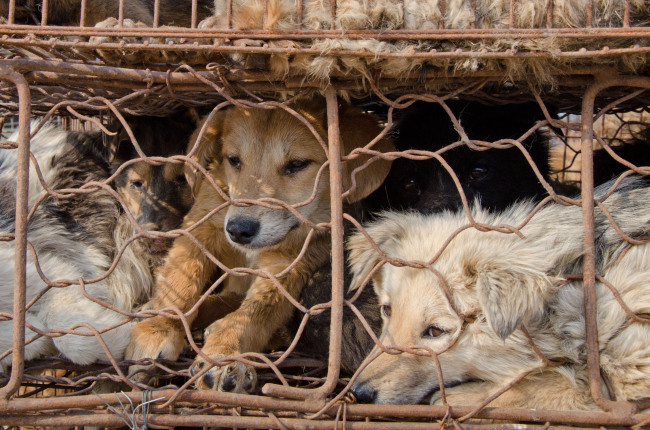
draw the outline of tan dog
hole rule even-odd
[[[582,282],[566,283],[561,274],[581,272],[582,241],[581,208],[551,203],[535,215],[521,231],[525,238],[498,232],[482,232],[470,227],[454,238],[431,265],[432,269],[383,265],[373,277],[384,320],[381,343],[402,348],[417,346],[424,355],[383,353],[362,371],[352,389],[359,401],[378,403],[417,403],[434,392],[432,402],[440,402],[439,387],[444,382],[448,402],[453,405],[478,404],[525,372],[533,372],[489,405],[493,406],[550,409],[598,410],[590,395],[585,360],[585,327]],[[633,401],[650,396],[650,325],[632,321],[606,286],[597,283],[598,321],[601,371],[615,399]],[[431,216],[388,212],[381,220],[368,226],[367,232],[387,255],[411,261],[426,262],[435,256],[449,237],[468,223],[465,213],[445,213]],[[626,249],[627,244],[614,230],[601,210],[595,209],[597,269],[615,287],[633,313],[647,315],[650,311],[650,245],[645,244]],[[622,230],[633,238],[646,237],[650,228],[650,188],[640,179],[627,179],[604,203]],[[356,233],[349,242],[351,264],[354,274],[353,286],[359,286],[381,258],[362,234]],[[528,203],[519,203],[499,215],[476,210],[473,215],[478,221],[495,225],[519,225],[534,207]],[[533,350],[523,330],[524,325],[543,355],[564,365],[548,367]],[[426,354],[427,348],[438,354],[443,380],[439,381],[435,360]],[[595,190],[601,198],[612,182]]]
[[[291,269],[287,270],[300,253],[311,227],[290,211],[279,207],[279,201],[292,205],[301,216],[315,224],[330,222],[329,176],[325,149],[306,125],[285,110],[231,107],[206,118],[205,132],[195,155],[227,197],[240,203],[227,205],[226,201],[207,179],[198,176],[194,186],[197,191],[195,204],[185,218],[183,228],[194,226],[192,233],[203,246],[228,268],[245,267],[249,258],[263,274],[278,275],[279,282],[293,298],[297,298],[310,273],[330,259],[330,240],[328,231],[319,231],[312,237],[305,254]],[[259,352],[265,349],[274,333],[288,322],[293,310],[292,304],[282,294],[272,280],[258,275],[249,290],[246,278],[232,277],[219,296],[229,303],[245,295],[245,299],[239,308],[210,327],[202,352],[214,360],[246,352]],[[186,312],[195,304],[218,267],[188,237],[180,236],[175,241],[157,280],[157,290],[149,307],[156,309],[174,306]],[[186,342],[182,328],[177,321],[158,316],[141,322],[134,328],[127,356],[132,359],[147,357],[177,358]],[[368,143],[382,131],[375,119],[357,108],[344,106],[340,108],[341,139],[345,154]],[[196,383],[199,387],[238,392],[250,391],[255,383],[254,369],[235,361],[224,373],[223,367],[213,367]],[[359,200],[377,188],[388,172],[391,163],[379,159],[356,175],[357,185],[347,198],[351,202]],[[324,103],[320,100],[293,107],[326,143],[327,120]],[[351,171],[369,159],[364,155],[344,163],[344,187],[350,189]],[[390,141],[383,138],[374,148],[383,151],[393,149]],[[216,208],[222,208],[199,225],[194,225]],[[193,370],[203,368],[204,361],[200,356]],[[239,199],[263,199],[263,205]],[[195,313],[187,317],[190,322],[196,317]]]

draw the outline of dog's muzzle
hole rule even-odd
[[[351,391],[354,396],[359,403],[366,403],[366,404],[374,402],[377,396],[377,392],[371,387],[368,384],[362,383],[352,387]]]
[[[228,220],[226,227],[226,231],[233,242],[245,245],[251,243],[260,231],[260,224],[257,220],[241,217],[236,217]]]

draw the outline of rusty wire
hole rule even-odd
[[[65,36],[143,37],[188,39],[170,44],[102,42],[101,50],[149,52],[162,49],[170,53],[216,51],[211,43],[192,44],[209,37],[242,37],[237,30],[210,31],[197,29],[196,1],[192,1],[192,30],[122,28],[110,29],[48,27],[47,4],[45,0],[40,27],[15,25],[1,26],[4,47],[24,49],[37,57],[20,54],[0,61],[0,78],[11,83],[3,89],[2,105],[6,112],[16,111],[19,102],[21,131],[18,143],[2,142],[2,149],[18,148],[26,160],[30,110],[46,113],[46,119],[62,112],[84,120],[102,111],[118,115],[141,158],[126,163],[103,183],[91,183],[78,189],[51,190],[36,165],[37,174],[48,195],[63,199],[101,189],[120,202],[135,232],[117,251],[111,266],[101,277],[87,280],[49,280],[40,269],[37,256],[27,241],[24,226],[5,239],[16,242],[18,259],[32,251],[37,270],[49,289],[97,282],[110,276],[127,247],[142,238],[187,236],[224,273],[188,308],[171,307],[130,312],[100,301],[101,305],[125,316],[125,320],[162,316],[180,321],[193,354],[201,355],[200,344],[194,341],[188,319],[228,277],[251,275],[269,278],[287,300],[304,315],[296,336],[283,354],[246,353],[219,361],[204,357],[214,365],[231,359],[254,365],[268,384],[259,396],[189,390],[200,374],[189,379],[190,356],[173,363],[158,359],[118,362],[103,344],[110,361],[88,368],[48,359],[40,365],[74,369],[79,375],[56,377],[24,374],[20,355],[22,334],[26,327],[37,336],[83,335],[96,337],[113,327],[91,328],[82,333],[74,327],[43,331],[26,324],[21,299],[25,260],[16,265],[16,306],[12,315],[15,330],[14,365],[2,393],[7,398],[0,406],[4,422],[14,425],[102,424],[122,425],[117,416],[105,414],[104,406],[146,401],[139,390],[155,388],[150,416],[136,415],[137,421],[160,425],[210,425],[261,428],[331,428],[339,424],[356,428],[443,428],[447,422],[458,428],[482,428],[466,419],[478,418],[535,423],[544,429],[550,425],[643,426],[650,418],[628,405],[601,398],[597,343],[589,330],[588,358],[593,398],[605,411],[596,413],[489,408],[490,402],[528,374],[524,372],[480,406],[387,406],[348,404],[342,399],[366,363],[350,379],[340,378],[338,365],[343,305],[351,307],[380,348],[379,354],[413,354],[436,360],[445,405],[443,373],[436,352],[415,346],[398,348],[381,344],[354,304],[361,291],[348,300],[343,298],[343,218],[363,232],[381,258],[361,287],[384,265],[408,266],[433,271],[446,286],[444,278],[435,268],[436,259],[463,229],[517,234],[551,200],[564,205],[583,205],[586,255],[584,274],[588,327],[596,328],[594,299],[590,297],[596,279],[608,288],[633,322],[648,323],[647,316],[634,314],[602,275],[595,271],[593,238],[593,204],[601,208],[617,232],[634,246],[648,241],[625,237],[599,201],[593,202],[593,184],[584,179],[582,199],[576,200],[557,194],[536,168],[521,141],[541,126],[576,129],[569,119],[546,119],[518,139],[504,139],[492,142],[471,141],[449,108],[449,118],[461,135],[461,140],[435,152],[410,150],[383,153],[372,148],[393,125],[393,114],[418,100],[442,104],[456,96],[494,101],[485,86],[501,80],[503,71],[460,77],[455,85],[437,94],[421,92],[414,84],[421,76],[414,74],[401,82],[382,79],[368,81],[370,90],[344,76],[334,76],[328,87],[319,81],[305,86],[327,92],[329,137],[327,141],[287,102],[273,101],[278,92],[299,88],[263,72],[231,68],[220,74],[187,66],[156,70],[104,65],[97,59],[86,60],[75,50],[98,49],[97,43],[65,40]],[[181,106],[214,105],[243,105],[253,109],[284,109],[308,127],[329,157],[319,172],[311,195],[306,201],[291,204],[275,199],[231,199],[191,154],[168,157],[146,157],[120,111],[165,114]],[[342,211],[341,199],[356,188],[355,175],[374,161],[401,158],[417,160],[436,158],[453,178],[469,223],[453,234],[429,261],[409,261],[386,255],[364,230],[362,223]],[[445,160],[445,152],[462,145],[478,150],[518,147],[549,193],[519,226],[486,225],[475,221],[459,180]],[[256,205],[290,212],[312,229],[294,260],[278,274],[249,267],[228,267],[193,236],[192,231],[212,216],[234,206]],[[112,185],[118,172],[141,159],[149,163],[184,163],[198,171],[225,200],[190,228],[155,233],[144,231]],[[593,131],[592,119],[617,108],[624,110],[649,105],[647,92],[629,88],[650,88],[648,77],[621,77],[606,69],[575,70],[570,90],[583,105],[572,110],[581,112],[582,174],[588,179],[594,140],[611,151],[604,138]],[[331,231],[334,290],[331,302],[306,309],[282,286],[282,278],[300,262],[316,232]],[[336,90],[375,96],[389,105],[386,126],[377,138],[344,157],[339,157]],[[294,357],[292,351],[309,318],[331,308],[334,321],[327,375],[305,376],[295,373],[297,368],[322,369],[322,363]],[[514,35],[509,31],[470,30],[437,32],[397,30],[390,32],[359,31],[345,34],[351,38],[450,40],[490,39]],[[297,209],[312,202],[327,167],[331,186],[332,222],[316,224],[301,215]],[[598,29],[593,33],[605,38],[650,38],[648,28],[630,29],[629,2],[625,2],[624,29]],[[648,47],[634,46],[630,48],[564,51],[560,58],[647,54]],[[134,364],[149,365],[166,385],[151,387],[128,379],[125,369]],[[408,54],[404,58],[468,58],[473,55],[501,58],[536,57],[532,54],[501,53],[435,52],[424,55]],[[129,384],[134,391],[123,394],[90,395],[94,383],[107,380]],[[269,30],[245,33],[247,38],[308,40],[317,34],[305,31],[289,34]],[[350,190],[342,189],[340,164],[363,155],[372,157],[353,173]],[[284,48],[219,46],[216,53],[288,53]],[[22,222],[28,223],[42,199],[32,209],[26,206],[27,189],[17,191],[17,207],[23,208]],[[51,387],[70,389],[70,394],[41,399],[29,396]],[[516,96],[536,100],[542,105],[553,98],[528,87]],[[450,307],[469,324],[472,318],[457,311],[452,291],[444,288]],[[634,172],[648,174],[648,168],[613,156]],[[516,29],[516,37],[540,38],[540,30]],[[20,385],[37,388],[24,398],[10,396]],[[555,365],[553,359],[544,356],[529,337],[531,347],[545,365]],[[332,55],[356,57],[369,55],[360,51],[332,51]],[[563,38],[584,37],[584,28],[562,33]],[[27,172],[26,162],[19,167],[18,183],[25,183]],[[322,31],[317,37],[332,38],[340,36],[334,31]],[[317,53],[306,48],[297,48],[290,53]],[[192,412],[186,415],[173,410],[181,405]],[[158,26],[159,4],[156,0],[154,27]],[[232,0],[227,3],[229,27],[232,16]],[[65,415],[70,408],[82,409],[84,413]],[[23,34],[57,36],[49,40]],[[552,26],[552,8],[548,13],[547,26]],[[336,3],[331,2],[331,15],[336,17]],[[436,72],[424,71],[424,77],[434,77]],[[47,51],[58,58],[46,56],[36,48]],[[123,0],[118,21],[123,22]],[[14,12],[9,10],[9,23],[13,22]],[[264,98],[248,97],[253,91]],[[302,1],[298,14],[302,25]],[[462,332],[446,348],[452,348]],[[30,90],[36,102],[30,103]],[[605,96],[596,103],[596,95]]]

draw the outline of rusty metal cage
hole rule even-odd
[[[429,20],[414,24],[410,14],[418,2],[403,0],[389,4],[400,12],[393,16],[386,5],[377,18],[350,25],[344,15],[353,1],[216,1],[213,5],[194,0],[179,3],[185,14],[184,28],[166,20],[164,0],[153,0],[148,16],[132,15],[129,0],[104,1],[116,11],[114,16],[98,13],[97,1],[5,0],[0,5],[5,20],[0,25],[0,109],[4,120],[18,117],[17,140],[0,142],[0,149],[17,153],[15,230],[0,232],[0,240],[15,246],[13,310],[0,313],[3,321],[13,321],[13,348],[0,354],[13,360],[0,388],[0,423],[5,426],[84,426],[150,428],[199,427],[254,428],[496,428],[627,427],[635,429],[650,425],[650,394],[635,402],[619,401],[603,393],[599,358],[596,285],[604,276],[597,271],[593,211],[603,203],[594,199],[593,147],[608,147],[618,137],[593,124],[606,115],[618,115],[624,123],[646,122],[650,100],[650,7],[643,1],[619,0],[608,10],[599,0],[578,1],[581,15],[569,21],[563,1],[540,1],[534,19],[517,9],[525,0],[494,3],[486,0],[435,1]],[[363,156],[369,159],[359,170],[378,160],[435,158],[444,161],[444,151],[378,151],[375,144],[390,131],[400,111],[418,100],[443,104],[453,99],[474,100],[490,106],[526,101],[536,102],[545,117],[526,133],[545,127],[570,150],[563,151],[558,181],[580,181],[581,198],[563,194],[536,173],[549,195],[530,213],[527,223],[546,204],[581,206],[584,248],[583,270],[566,278],[583,281],[589,395],[599,411],[545,410],[494,406],[494,400],[529,374],[523,372],[480,405],[450,404],[444,400],[444,369],[438,371],[443,399],[440,405],[378,405],[357,403],[348,391],[362,369],[351,375],[341,375],[340,365],[343,309],[347,306],[360,315],[353,298],[345,298],[344,220],[364,232],[363,222],[344,210],[343,199],[354,185],[344,185],[342,164]],[[317,181],[330,181],[331,221],[315,224],[298,213],[301,204],[270,199],[234,200],[226,195],[214,214],[236,205],[258,205],[291,212],[311,228],[301,250],[279,274],[248,267],[228,267],[212,256],[224,273],[202,295],[199,303],[161,309],[113,309],[129,321],[160,316],[181,321],[190,348],[175,362],[150,357],[139,362],[117,360],[102,343],[110,360],[83,367],[56,356],[24,362],[25,338],[87,335],[101,340],[101,334],[115,327],[60,327],[44,331],[25,323],[26,310],[36,299],[26,296],[28,256],[35,253],[26,236],[36,208],[29,206],[29,176],[36,172],[46,192],[37,205],[49,195],[62,199],[100,189],[111,191],[115,178],[74,189],[52,190],[38,170],[30,172],[30,139],[51,117],[60,116],[106,131],[104,116],[117,115],[137,149],[125,114],[164,116],[192,107],[211,114],[231,105],[257,109],[282,109],[297,117],[295,102],[324,95],[326,110],[326,136],[311,130],[326,154],[328,171],[321,167]],[[330,308],[331,312],[329,355],[318,360],[291,353],[295,340],[276,352],[245,351],[232,358],[256,367],[260,385],[253,395],[192,389],[199,376],[190,376],[189,368],[200,349],[202,336],[193,337],[188,317],[227,279],[248,274],[269,279],[302,315],[302,323]],[[294,300],[282,285],[282,276],[298,263],[316,234],[331,235],[331,301],[307,309]],[[369,102],[382,113],[382,133],[342,158],[338,113],[341,100],[361,106]],[[130,216],[133,232],[102,277],[109,276],[125,249],[140,238],[192,237],[192,228],[153,233],[146,231]],[[189,155],[139,158],[153,165],[183,163],[208,179],[210,175]],[[516,147],[526,154],[522,139],[477,143],[467,139],[452,144],[478,149]],[[385,254],[373,243],[381,258],[376,270],[384,264],[432,269],[436,262],[407,261]],[[379,346],[382,354],[418,354],[438,362],[438,355],[428,348]],[[134,364],[146,365],[159,379],[153,386],[137,381],[127,369]],[[626,171],[622,176],[650,174],[650,167],[613,155]],[[102,279],[51,280],[40,274],[50,289],[96,282]],[[631,324],[649,324],[648,314],[635,313],[620,299]],[[468,217],[472,229],[505,231],[503,226],[483,225]],[[531,348],[545,366],[555,365],[530,340]],[[462,24],[449,18],[455,6],[468,17]],[[642,246],[648,238],[630,238],[619,232],[631,246]],[[115,383],[115,392],[97,393],[100,383]],[[249,24],[241,15],[255,5],[255,19]],[[501,16],[490,22],[488,8],[500,8]],[[456,181],[466,214],[470,204]],[[562,115],[554,118],[545,106],[553,104]],[[464,126],[452,114],[449,119],[460,133]],[[278,19],[273,14],[287,2]],[[509,226],[514,233],[522,226]],[[578,169],[579,177],[568,175]]]

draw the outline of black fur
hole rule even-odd
[[[149,173],[149,181],[140,191],[145,194],[139,206],[140,211],[137,218],[138,223],[151,230],[162,231],[168,231],[179,227],[185,214],[189,211],[192,201],[190,188],[181,169],[174,178],[166,178],[164,174],[165,165],[148,165]],[[187,112],[170,117],[131,117],[127,119],[130,126],[143,153],[148,156],[155,156],[166,157],[185,153],[188,144],[189,138],[195,127],[197,118],[193,117],[191,113]],[[121,163],[139,157],[135,147],[127,133],[122,129],[118,135],[118,146],[112,166],[115,170]],[[129,186],[128,181],[129,168],[125,168],[115,179],[115,187],[119,190],[124,189]]]
[[[637,137],[630,142],[624,142],[620,145],[610,147],[618,156],[638,167],[650,166],[650,127],[644,127]],[[594,152],[594,185],[600,185],[630,169],[616,160],[604,149],[600,149]]]
[[[456,174],[470,205],[477,199],[485,207],[499,211],[520,199],[540,199],[545,195],[545,191],[525,157],[517,147],[476,151],[465,145],[440,154]],[[462,201],[451,176],[436,159],[416,160],[401,158],[394,161],[385,182],[363,202],[364,210],[370,214],[383,210],[414,210],[424,213],[433,213],[462,208]],[[450,101],[449,106],[470,139],[492,142],[505,138],[518,139],[544,117],[538,106],[532,103],[497,106],[485,106],[475,102]],[[448,115],[439,104],[418,102],[405,111],[394,129],[395,143],[398,150],[414,149],[436,151],[461,139]],[[348,373],[354,372],[373,347],[372,339],[353,312],[347,306],[344,310],[341,368]],[[328,357],[328,349],[330,312],[326,311],[308,322],[296,350],[318,358]],[[331,281],[330,268],[325,266],[313,274],[310,284],[302,289],[301,303],[308,308],[331,300]],[[544,132],[537,131],[522,142],[545,180],[549,178],[549,142]],[[355,303],[376,334],[380,333],[382,325],[377,298],[368,284]],[[293,324],[294,333],[303,315],[297,311]]]
[[[464,145],[439,154],[455,172],[470,205],[477,198],[482,206],[494,210],[504,209],[516,201],[527,198],[539,199],[546,192],[519,148],[474,150]],[[434,213],[446,210],[457,210],[463,205],[452,177],[437,159],[419,160],[400,158],[393,162],[390,172],[383,185],[366,200],[368,211],[413,209],[423,213]],[[465,102],[451,101],[448,105],[460,123],[469,139],[492,142],[502,139],[518,139],[539,121],[544,119],[538,105],[532,103],[497,106],[486,106],[476,102]],[[418,102],[405,111],[395,130],[395,143],[398,151],[411,150],[437,151],[461,139],[448,115],[439,104]],[[543,177],[548,180],[549,168],[549,151],[548,140],[544,133],[536,131],[523,143]]]

